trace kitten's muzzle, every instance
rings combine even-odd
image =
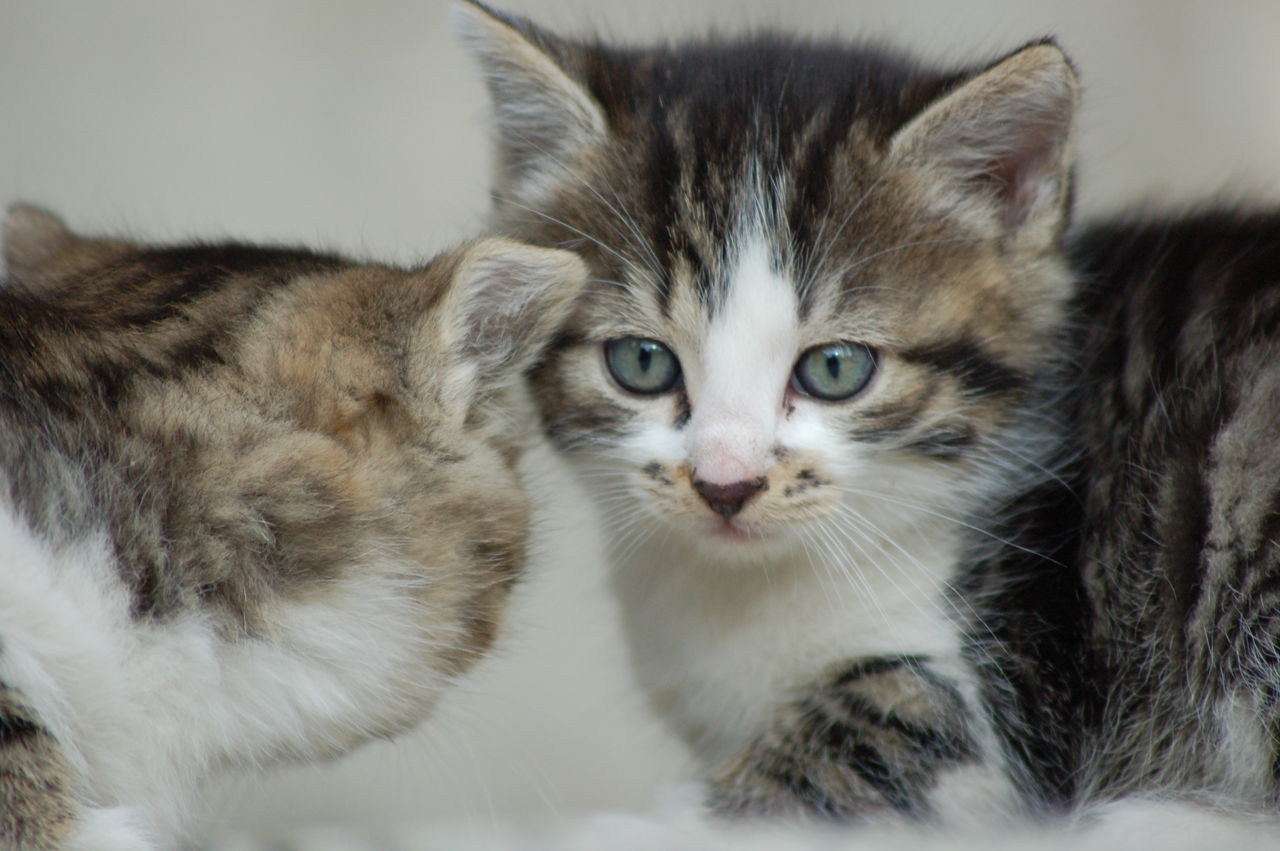
[[[715,484],[693,478],[693,485],[695,489],[712,510],[727,520],[739,513],[750,499],[768,488],[767,479],[761,478],[724,485]]]

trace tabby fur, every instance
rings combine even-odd
[[[528,414],[519,374],[548,341],[580,288],[583,270],[573,255],[495,239],[469,244],[414,270],[357,264],[330,254],[228,243],[151,247],[75,236],[47,212],[19,206],[6,221],[7,284],[0,291],[0,845],[24,849],[172,847],[184,830],[202,780],[217,770],[336,756],[370,739],[394,735],[422,721],[446,686],[489,650],[524,560],[529,509],[515,469],[527,436],[516,424]]]
[[[764,33],[637,48],[566,39],[476,2],[459,15],[494,96],[497,140],[496,220],[510,235],[583,253],[595,277],[566,331],[533,374],[548,434],[586,474],[612,535],[614,577],[641,686],[703,763],[713,808],[731,814],[958,819],[1056,811],[1131,793],[1198,797],[1273,808],[1277,785],[1274,509],[1280,396],[1274,386],[1280,217],[1212,214],[1071,230],[1071,131],[1078,94],[1075,72],[1053,41],[1037,41],[993,62],[944,70],[882,47]],[[808,346],[850,340],[876,353],[875,375],[863,391],[838,404],[805,396],[792,373]],[[605,346],[630,336],[659,341],[677,356],[684,374],[668,393],[639,396],[610,379]],[[735,492],[733,505],[706,495]]]

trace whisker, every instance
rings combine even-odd
[[[836,489],[845,493],[877,500],[911,509],[955,524],[961,527],[975,532],[999,543],[1041,558],[1060,567],[1064,566],[1050,557],[1015,542],[1001,537],[986,529],[968,522],[959,517],[929,508],[922,503],[891,497],[883,493],[841,485],[834,485]]]
[[[501,198],[503,202],[539,217],[545,220],[562,227],[574,233],[605,251],[629,267],[635,266],[634,261],[596,237],[544,212],[520,203],[511,198]]]

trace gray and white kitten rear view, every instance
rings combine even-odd
[[[1280,216],[1225,213],[1070,230],[1072,125],[1080,90],[1072,66],[1051,40],[972,67],[933,68],[878,46],[763,34],[650,47],[619,47],[558,37],[520,18],[468,2],[459,17],[494,98],[498,146],[495,220],[509,235],[583,253],[593,270],[586,297],[532,376],[549,436],[582,471],[611,535],[613,570],[636,672],[652,704],[702,761],[713,808],[728,814],[962,820],[1065,811],[1138,792],[1273,811],[1280,793],[1277,749],[1280,709]]]
[[[492,645],[510,587],[522,568],[528,528],[528,504],[514,471],[526,437],[511,425],[532,416],[520,377],[564,318],[584,279],[582,263],[571,254],[494,239],[472,243],[413,270],[361,264],[310,251],[212,243],[157,248],[77,237],[47,213],[20,206],[5,221],[8,278],[0,292],[0,847],[100,851],[177,847],[206,776],[225,769],[335,756],[373,738],[392,736],[422,721],[444,689]]]

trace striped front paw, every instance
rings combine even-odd
[[[710,807],[721,814],[740,816],[804,816],[848,821],[881,816],[928,818],[935,812],[930,798],[942,773],[980,759],[970,720],[970,711],[955,686],[931,669],[921,656],[869,657],[844,666],[812,685],[805,695],[780,709],[769,729],[711,777]]]

